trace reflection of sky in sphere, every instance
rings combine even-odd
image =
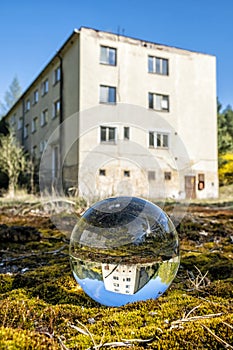
[[[169,287],[177,272],[179,265],[179,246],[177,233],[172,222],[163,210],[151,202],[135,197],[116,197],[106,199],[96,203],[86,211],[72,232],[70,243],[70,255],[72,271],[76,280],[87,294],[99,303],[109,306],[120,306],[127,303],[159,297]]]
[[[121,306],[132,302],[146,300],[151,298],[155,299],[167,290],[168,284],[162,283],[160,278],[158,275],[156,278],[149,281],[146,286],[133,295],[116,294],[116,293],[106,290],[103,282],[98,280],[94,280],[87,278],[82,280],[77,277],[74,272],[74,276],[76,280],[85,292],[93,299],[98,302],[107,306]]]

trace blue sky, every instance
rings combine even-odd
[[[150,41],[191,50],[202,52],[217,56],[217,95],[224,108],[229,104],[233,105],[233,0],[143,0],[50,0],[31,1],[26,0],[0,0],[0,100],[3,101],[4,95],[16,74],[21,86],[24,91],[43,68],[72,32],[74,28],[85,26],[107,31],[119,32],[129,36]]]

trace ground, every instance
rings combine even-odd
[[[102,306],[88,297],[77,284],[72,275],[69,262],[69,237],[58,230],[49,216],[41,213],[34,204],[2,201],[0,208],[0,241],[1,245],[0,282],[0,349],[63,349],[67,350],[108,348],[123,349],[131,347],[135,349],[162,349],[166,350],[199,349],[233,349],[232,289],[233,271],[233,211],[232,202],[226,202],[191,203],[185,208],[186,214],[177,227],[180,240],[181,262],[177,276],[168,290],[159,298],[130,304],[117,308]],[[165,208],[172,218],[174,212],[174,203],[169,203]],[[177,212],[183,213],[184,209],[179,203]],[[78,216],[81,210],[77,209]]]

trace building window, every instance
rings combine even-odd
[[[25,112],[29,111],[30,109],[30,99],[27,99],[26,103],[25,104]]]
[[[39,94],[38,90],[35,90],[33,94],[33,104],[34,104],[38,103],[39,99]]]
[[[124,170],[124,177],[130,177],[130,171],[126,170]]]
[[[150,181],[154,181],[155,179],[155,171],[148,171],[148,180]]]
[[[62,68],[58,67],[54,70],[53,81],[54,85],[60,81],[61,77],[61,69]]]
[[[149,133],[149,147],[164,148],[168,148],[169,146],[169,135],[168,133],[164,133],[151,131]]]
[[[131,280],[131,278],[127,277],[126,280],[128,282],[132,281]]]
[[[101,126],[100,129],[100,138],[101,142],[108,142],[115,143],[116,141],[116,128],[114,127],[107,127]]]
[[[148,72],[150,73],[154,73],[164,75],[168,75],[168,59],[158,57],[148,56]]]
[[[116,87],[113,87],[101,85],[100,88],[100,103],[104,103],[115,104],[116,102]]]
[[[130,138],[130,128],[128,127],[124,127],[124,140],[129,140]]]
[[[26,124],[24,127],[24,139],[26,139],[28,137],[29,125],[30,124]]]
[[[16,122],[16,114],[15,114],[11,117],[10,122],[11,126],[14,126]]]
[[[35,159],[37,158],[37,147],[35,144],[32,148],[31,155],[32,153],[32,158]]]
[[[57,117],[59,115],[60,111],[60,100],[58,100],[54,102],[53,105],[53,112],[52,114],[53,118]]]
[[[169,111],[169,96],[167,95],[158,94],[154,93],[149,93],[148,95],[148,99],[149,107],[150,109],[154,109],[160,111]]]
[[[113,286],[118,287],[119,287],[119,283],[113,283]]]
[[[58,177],[59,161],[59,157],[58,146],[54,146],[52,149],[52,178],[55,179]]]
[[[47,123],[48,119],[48,109],[47,109],[43,111],[42,111],[41,116],[41,120],[40,123],[41,121],[41,126],[43,126]]]
[[[41,89],[41,95],[43,96],[48,93],[49,87],[49,83],[47,78],[46,80],[42,82]]]
[[[21,116],[18,120],[18,130],[22,129],[23,123],[23,119]]]
[[[172,177],[171,173],[172,172],[164,172],[164,180],[171,180],[171,175]]]
[[[119,277],[117,276],[113,276],[114,281],[115,280],[119,280]]]
[[[116,49],[114,48],[102,46],[100,48],[100,63],[109,65],[116,66]]]
[[[106,170],[104,169],[99,169],[99,175],[102,176],[106,176]]]
[[[198,174],[198,190],[203,190],[205,187],[205,175],[203,174]]]
[[[38,121],[38,117],[34,117],[36,118],[33,118],[31,126],[31,131],[32,133],[36,132],[37,128]]]
[[[40,140],[40,152],[42,153],[46,147],[47,141],[46,140],[42,140],[41,142]]]

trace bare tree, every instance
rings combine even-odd
[[[20,173],[26,169],[26,158],[25,153],[23,149],[17,141],[11,131],[8,135],[2,136],[0,138],[0,163],[1,171],[5,173],[8,177],[9,181],[8,192],[10,197],[14,197],[15,191]]]

